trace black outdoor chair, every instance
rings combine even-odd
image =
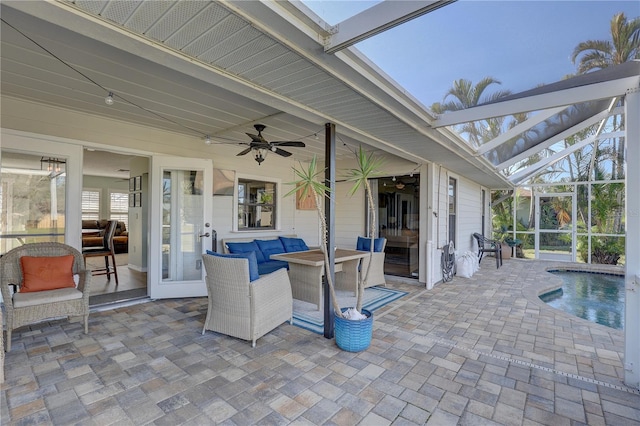
[[[479,265],[484,254],[487,253],[494,253],[496,260],[496,267],[498,268],[502,265],[502,261],[501,242],[499,241],[490,239],[478,233],[473,233],[474,238],[477,240],[478,246],[478,259]]]

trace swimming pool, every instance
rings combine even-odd
[[[547,303],[548,305],[589,321],[617,329],[624,329],[624,304],[625,300],[624,281],[624,276],[618,275],[586,272],[564,271],[548,271],[562,278],[563,282],[562,288],[551,292],[540,295],[540,299]]]

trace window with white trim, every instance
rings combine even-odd
[[[449,241],[453,241],[456,247],[456,231],[457,209],[457,181],[455,178],[449,177],[448,194],[448,208],[449,216],[448,233],[448,237]]]
[[[124,222],[128,229],[128,220],[129,198],[129,192],[122,192],[111,190],[110,193],[110,205],[109,220],[115,220]]]
[[[276,194],[277,183],[253,179],[240,178],[238,181],[238,215],[237,230],[276,229],[276,208],[277,192]]]
[[[82,198],[81,207],[82,211],[81,215],[83,220],[100,220],[100,190],[96,189],[84,189],[82,192]]]

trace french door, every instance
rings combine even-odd
[[[202,261],[202,255],[211,245],[212,226],[211,222],[212,200],[212,160],[176,157],[153,156],[152,161],[150,208],[149,251],[149,294],[152,299],[206,296],[205,273]]]
[[[576,233],[575,224],[576,210],[575,193],[554,193],[552,194],[535,194],[536,217],[535,250],[535,257],[539,259],[569,261],[576,261]]]
[[[2,128],[1,133],[2,144],[0,152],[0,255],[22,244],[36,242],[55,241],[67,243],[81,250],[81,211],[74,206],[80,205],[82,186],[82,146],[62,141],[58,138],[10,130]]]

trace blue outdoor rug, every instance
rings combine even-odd
[[[324,334],[323,307],[321,304],[319,311],[314,304],[294,299],[293,306],[293,325],[306,329],[319,334]],[[409,293],[382,287],[371,287],[365,289],[363,304],[363,308],[373,312],[377,309],[404,296]],[[338,290],[336,293],[341,307],[354,307],[356,303],[356,298],[352,292]]]

